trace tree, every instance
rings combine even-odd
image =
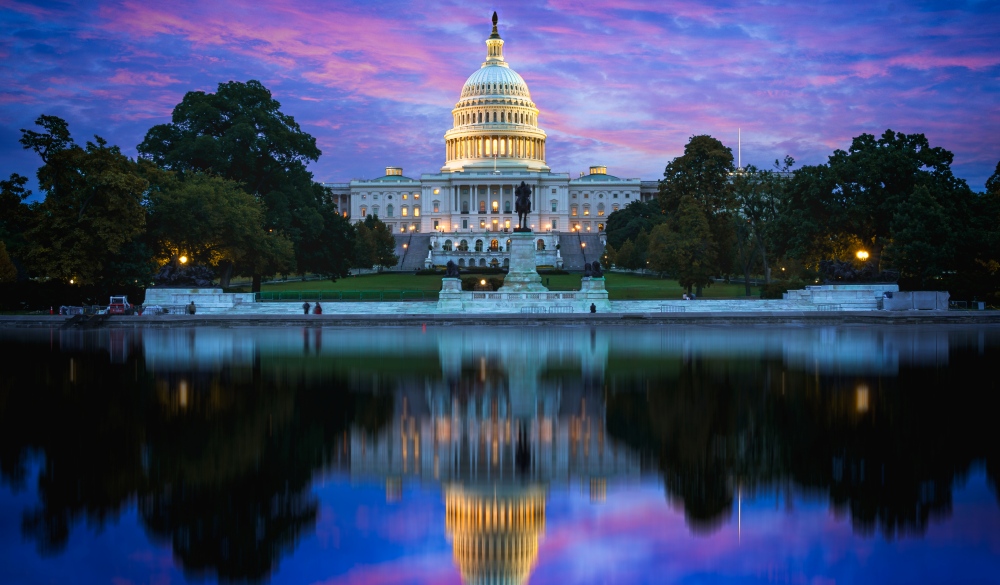
[[[38,223],[27,233],[32,246],[27,256],[39,274],[56,279],[86,283],[102,280],[112,283],[129,283],[145,275],[109,270],[114,266],[134,266],[134,253],[141,248],[135,244],[145,232],[146,217],[143,202],[148,183],[142,176],[136,163],[100,137],[82,147],[73,142],[65,121],[51,116],[41,116],[35,122],[47,131],[40,133],[22,129],[21,145],[39,154],[45,164],[38,171],[39,186],[46,196],[39,208]]]
[[[636,268],[633,263],[635,256],[635,246],[631,240],[626,240],[621,246],[616,255],[617,266],[629,270],[635,270]]]
[[[24,202],[32,195],[30,190],[25,189],[28,178],[13,172],[8,180],[0,181],[0,239],[6,246],[9,257],[15,266],[21,264],[21,272],[25,272],[22,261],[28,249],[27,233],[37,221],[37,204],[28,204]]]
[[[683,196],[680,201],[676,212],[667,223],[656,227],[650,237],[649,268],[661,273],[669,272],[675,274],[680,285],[691,292],[692,287],[697,287],[697,295],[701,296],[703,287],[710,284],[717,262],[716,244],[712,237],[708,222],[702,210],[702,206],[690,196]]]
[[[734,202],[738,218],[739,226],[736,230],[737,238],[742,234],[746,239],[746,264],[752,261],[753,252],[758,252],[766,283],[770,283],[771,247],[777,225],[778,211],[791,170],[795,162],[792,157],[786,156],[783,161],[774,160],[774,172],[762,171],[751,165],[735,173],[733,180]]]
[[[665,168],[664,177],[659,186],[658,200],[663,211],[669,218],[677,213],[684,198],[688,197],[700,207],[702,215],[708,223],[711,241],[716,252],[712,255],[716,265],[701,267],[715,274],[727,273],[734,262],[735,236],[731,217],[734,205],[732,184],[733,160],[731,149],[723,145],[719,140],[707,135],[693,136],[685,147],[684,154],[670,162]]]
[[[785,227],[790,250],[799,257],[827,254],[841,242],[856,240],[868,251],[872,262],[881,269],[883,251],[893,243],[893,226],[903,230],[904,224],[895,218],[898,212],[905,210],[909,213],[938,215],[934,209],[918,210],[913,208],[933,200],[943,208],[952,225],[964,214],[961,208],[967,200],[968,188],[963,181],[953,176],[951,169],[952,153],[940,147],[931,147],[923,134],[904,134],[886,130],[880,138],[867,134],[856,137],[847,151],[837,150],[830,156],[827,164],[802,168],[790,183],[783,211]],[[916,187],[925,187],[931,198],[914,198]],[[914,273],[915,268],[899,264],[898,269],[904,273]],[[908,229],[906,238],[919,237],[919,233]]]
[[[315,183],[305,164],[317,160],[321,153],[312,136],[302,130],[292,117],[280,111],[280,104],[259,81],[220,83],[216,93],[188,92],[174,110],[171,123],[153,126],[138,147],[140,154],[164,168],[180,172],[206,172],[235,181],[264,205],[265,214],[264,227],[271,233],[281,233],[294,244],[296,270],[303,273],[313,271],[332,277],[345,273],[344,266],[352,250],[344,245],[350,228],[345,222],[335,221],[332,226],[326,226],[335,208],[324,201],[327,191]],[[253,274],[253,291],[259,291],[261,274]],[[270,262],[259,262],[256,266],[281,268]],[[340,236],[330,237],[334,230],[341,230]]]
[[[641,231],[651,231],[653,227],[666,221],[658,202],[654,201],[644,202],[636,200],[625,207],[611,213],[607,222],[606,230],[608,245],[617,249],[628,239],[635,241]]]
[[[233,273],[251,276],[259,265],[270,266],[270,271],[291,270],[295,265],[290,243],[281,233],[268,232],[264,227],[264,207],[235,182],[202,173],[179,174],[150,167],[147,173],[154,185],[149,197],[150,223],[149,230],[159,264],[176,261],[181,254],[186,255],[193,263],[219,267],[221,287],[228,287],[230,278]]]
[[[11,283],[17,281],[17,270],[10,258],[7,252],[6,244],[0,239],[0,283]]]
[[[373,214],[368,214],[362,223],[367,230],[364,242],[370,252],[371,264],[365,264],[364,267],[378,266],[380,272],[383,267],[393,267],[400,261],[395,252],[395,239],[386,225]]]

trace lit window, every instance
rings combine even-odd
[[[440,210],[440,202],[438,201],[434,201],[433,203],[432,201],[433,208],[433,212],[438,213]]]
[[[420,215],[420,207],[419,205],[415,205],[413,209],[413,216],[415,217],[419,217]]]
[[[578,214],[578,208],[576,205],[572,205],[574,206],[571,206],[571,215],[573,216],[577,216]]]
[[[495,200],[493,201],[492,202],[492,212],[494,213],[498,213],[499,211],[499,203]]]
[[[406,217],[409,215],[407,206],[403,206],[401,209],[401,213],[402,217]]]
[[[598,205],[598,216],[604,216],[605,214],[605,207],[603,203],[602,203]]]
[[[414,199],[418,199],[420,198],[420,194],[419,193],[415,193],[414,195]]]
[[[360,211],[361,217],[366,217],[367,213],[367,207],[363,206],[361,206]]]
[[[409,199],[408,198],[408,194],[404,193],[402,195],[402,199],[405,200]]]

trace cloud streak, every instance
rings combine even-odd
[[[993,2],[872,3],[724,2],[706,4],[633,0],[606,3],[551,0],[542,3],[512,2],[499,7],[507,61],[524,77],[541,112],[540,125],[550,134],[549,163],[556,171],[575,173],[590,164],[605,163],[615,175],[656,179],[693,134],[709,133],[735,147],[736,128],[743,128],[745,161],[764,166],[788,153],[804,164],[816,164],[863,132],[879,134],[885,129],[926,134],[932,144],[955,152],[955,172],[979,190],[1000,157],[995,136],[1000,135],[1000,54],[994,48],[1000,28],[1000,8]],[[131,154],[150,126],[168,121],[171,109],[190,90],[213,91],[220,81],[260,79],[323,148],[324,156],[311,168],[321,181],[380,176],[385,165],[402,165],[409,176],[436,171],[444,161],[443,138],[463,82],[483,62],[490,9],[443,0],[415,4],[276,0],[268,3],[189,1],[153,5],[135,0],[49,3],[0,0],[0,16],[7,34],[0,42],[5,83],[0,90],[0,173],[32,174],[38,160],[19,152],[16,134],[42,113],[64,116],[80,139],[98,132]]]

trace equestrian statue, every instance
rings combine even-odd
[[[531,232],[528,216],[531,210],[531,202],[530,197],[532,192],[531,188],[523,180],[520,185],[515,190],[515,209],[518,215],[519,221],[518,227],[514,231],[525,232]]]

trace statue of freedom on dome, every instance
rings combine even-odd
[[[530,196],[532,192],[531,188],[523,180],[520,185],[515,189],[515,210],[518,215],[519,221],[518,228],[514,231],[527,232],[531,231],[529,224],[528,215],[531,210],[531,203]]]

